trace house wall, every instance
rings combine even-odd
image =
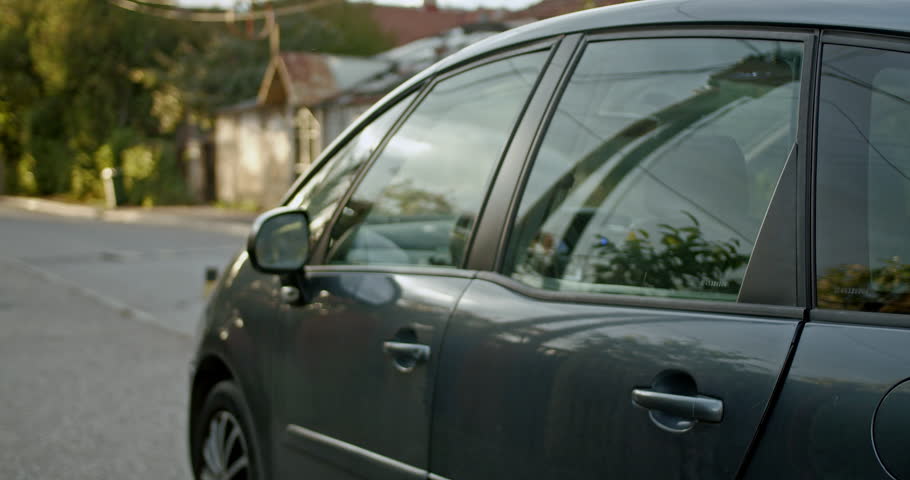
[[[295,129],[293,118],[281,107],[259,107],[239,111],[223,112],[217,116],[215,126],[216,199],[231,204],[254,205],[261,208],[270,208],[276,206],[294,179],[295,149]]]
[[[321,124],[322,140],[322,147],[327,146],[364,112],[372,105],[370,104],[328,104],[319,108],[315,113]]]

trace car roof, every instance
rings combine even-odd
[[[500,34],[468,47],[441,62],[437,67],[444,68],[478,55],[512,45],[567,33],[614,28],[662,25],[771,25],[869,30],[884,32],[910,33],[910,1],[906,0],[642,0],[640,1],[586,10],[533,23]]]

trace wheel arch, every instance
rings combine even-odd
[[[209,354],[201,359],[198,363],[193,376],[191,387],[189,414],[190,423],[194,419],[201,409],[206,397],[213,387],[222,381],[231,380],[236,381],[236,376],[224,360],[220,356],[213,354]]]

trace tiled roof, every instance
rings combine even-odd
[[[290,97],[300,103],[306,104],[332,94],[338,90],[334,76],[323,55],[299,52],[285,52],[280,54],[280,58],[288,74],[291,87]]]
[[[374,98],[440,58],[492,34],[507,24],[547,18],[580,10],[591,5],[589,0],[544,0],[523,10],[510,12],[502,10],[452,10],[432,8],[412,8],[377,5],[371,5],[371,14],[383,30],[395,37],[398,47],[370,58],[365,58],[302,52],[284,52],[271,62],[260,89],[259,105],[301,105],[314,106],[327,101],[337,101],[340,96]],[[593,0],[593,5],[600,6],[621,3],[626,0]]]
[[[391,69],[391,63],[385,60],[302,52],[283,52],[275,59],[270,64],[260,90],[259,99],[260,104],[279,104],[314,105],[368,79]]]
[[[548,0],[544,0],[521,10],[513,11],[484,9],[466,10],[427,8],[400,7],[372,4],[371,15],[382,31],[394,38],[396,46],[404,45],[419,39],[434,36],[457,27],[477,23],[523,20],[539,20],[577,11],[590,6],[602,6],[622,3],[629,0]]]
[[[591,3],[586,0],[544,0],[522,10],[511,12],[507,15],[507,19],[530,18],[540,20],[552,17],[582,10],[586,8],[590,8],[624,3],[630,0],[593,0]]]
[[[419,8],[399,7],[373,4],[371,8],[371,15],[373,19],[385,33],[393,37],[396,46],[403,45],[422,38],[433,36],[465,24],[475,23],[485,19],[485,15],[489,15],[491,11],[487,10],[476,10],[472,11],[428,8]]]

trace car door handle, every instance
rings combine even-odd
[[[700,395],[693,396],[670,394],[647,389],[636,389],[632,391],[633,402],[639,406],[651,410],[655,410],[678,417],[712,423],[718,423],[722,421],[724,410],[722,400]]]
[[[387,341],[383,343],[383,351],[388,354],[393,358],[396,369],[404,373],[410,373],[418,364],[428,361],[430,354],[430,347],[422,344],[391,341]]]

